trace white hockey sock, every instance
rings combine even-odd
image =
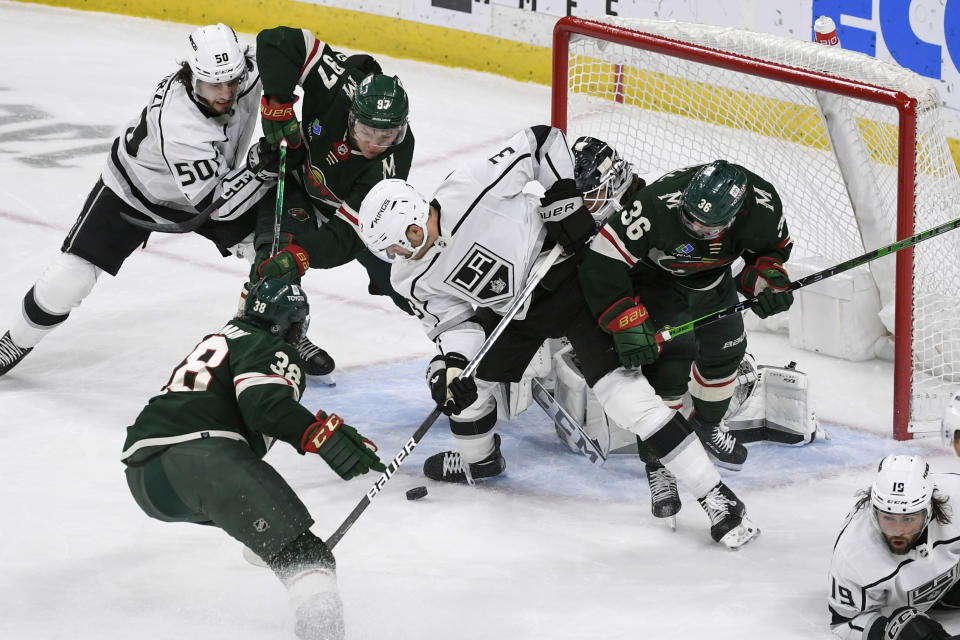
[[[672,451],[670,455],[660,459],[662,464],[669,470],[688,491],[698,498],[707,494],[721,479],[717,469],[709,459],[699,439],[694,433],[690,433],[681,444]]]
[[[317,565],[303,570],[284,580],[288,593],[289,600],[297,618],[296,633],[298,637],[307,640],[342,640],[345,636],[345,627],[342,601],[340,597],[335,574],[330,568]]]
[[[494,435],[495,431],[491,431],[484,434],[471,437],[455,436],[457,449],[460,454],[463,461],[467,463],[473,463],[478,462],[486,458],[492,454],[494,450]]]
[[[50,265],[34,286],[32,304],[36,305],[32,315],[51,316],[44,319],[28,317],[26,307],[22,307],[20,316],[16,319],[10,329],[11,338],[16,345],[22,348],[31,348],[40,342],[45,335],[62,323],[66,316],[73,308],[79,305],[92,290],[102,270],[85,260],[68,253],[61,253]],[[63,316],[58,322],[52,319],[58,316]]]

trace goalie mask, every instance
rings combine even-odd
[[[932,514],[931,505],[934,487],[928,476],[930,467],[922,457],[907,455],[892,455],[884,458],[879,465],[878,473],[870,490],[870,499],[876,523],[892,552],[899,555],[909,551],[929,522]]]
[[[738,212],[746,200],[747,175],[739,168],[723,160],[718,160],[702,167],[693,177],[682,193],[681,219],[686,230],[695,237],[704,240],[716,239],[732,225]]]
[[[601,222],[620,207],[619,200],[632,182],[632,166],[620,157],[616,150],[603,141],[592,137],[582,136],[573,143],[574,169],[577,188],[583,191],[584,203],[595,219]]]
[[[427,222],[430,215],[430,205],[426,200],[413,186],[401,179],[388,179],[380,182],[371,189],[362,201],[359,214],[359,222],[361,237],[369,249],[384,261],[393,262],[396,258],[411,259],[426,245],[428,238]]]
[[[247,61],[234,30],[222,23],[197,28],[189,35],[186,56],[186,62],[190,69],[192,79],[191,88],[195,96],[207,102],[210,107],[222,113],[231,108],[238,90],[247,74]]]
[[[273,335],[280,337],[290,344],[295,345],[305,336],[309,322],[309,306],[305,292],[297,285],[288,283],[278,278],[269,277],[259,281],[252,286],[246,296],[242,319],[269,332]]]

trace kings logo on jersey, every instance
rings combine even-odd
[[[931,605],[939,600],[957,581],[960,576],[960,566],[955,566],[930,581],[908,592],[908,604],[912,606],[920,606]]]
[[[513,264],[505,260],[481,245],[474,243],[466,253],[464,257],[445,279],[445,283],[481,304],[486,305],[502,300],[511,298],[514,294]]]

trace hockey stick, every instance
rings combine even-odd
[[[567,445],[578,450],[594,465],[602,465],[607,458],[597,445],[584,431],[582,427],[567,411],[543,385],[538,379],[534,378],[531,382],[532,397],[537,403],[552,420],[558,435]]]
[[[281,138],[279,145],[279,162],[278,177],[276,201],[272,244],[271,249],[271,257],[276,255],[279,250],[279,243],[281,219],[284,195],[286,154],[288,144],[286,138]]]
[[[382,490],[387,482],[416,447],[441,414],[441,408],[437,405],[403,446],[384,471],[337,529],[325,541],[328,548],[332,550],[372,501]],[[486,339],[477,353],[462,371],[461,377],[469,377],[476,371],[482,359],[489,351],[530,296],[537,285],[560,256],[562,249],[561,245],[556,245],[536,269],[530,275],[525,285],[497,325]]]
[[[960,217],[943,224],[880,248],[864,253],[864,254],[792,282],[784,291],[791,292],[879,258],[896,252],[952,230],[960,226]],[[757,296],[752,296],[736,304],[674,327],[665,326],[655,336],[656,342],[661,343],[705,325],[751,308],[757,303]]]
[[[188,233],[194,231],[207,222],[213,213],[226,203],[227,198],[218,197],[207,207],[197,215],[185,221],[179,223],[173,222],[161,223],[140,219],[122,211],[118,211],[119,215],[128,223],[141,229],[152,232],[179,234]]]

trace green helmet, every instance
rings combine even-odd
[[[288,283],[278,278],[268,277],[257,282],[248,291],[245,301],[242,319],[286,340],[289,344],[296,344],[305,333],[308,322],[309,306],[305,292],[297,285]]]
[[[396,135],[391,144],[398,145],[406,135],[409,109],[408,97],[398,78],[379,74],[370,74],[361,81],[354,94],[349,119],[349,126],[352,133],[362,135],[362,126],[358,133],[357,128],[358,123],[367,127],[380,130],[395,130]]]
[[[701,239],[712,239],[718,237],[731,225],[746,198],[747,176],[739,167],[724,160],[717,160],[702,167],[693,177],[682,193],[681,219],[688,232]]]

